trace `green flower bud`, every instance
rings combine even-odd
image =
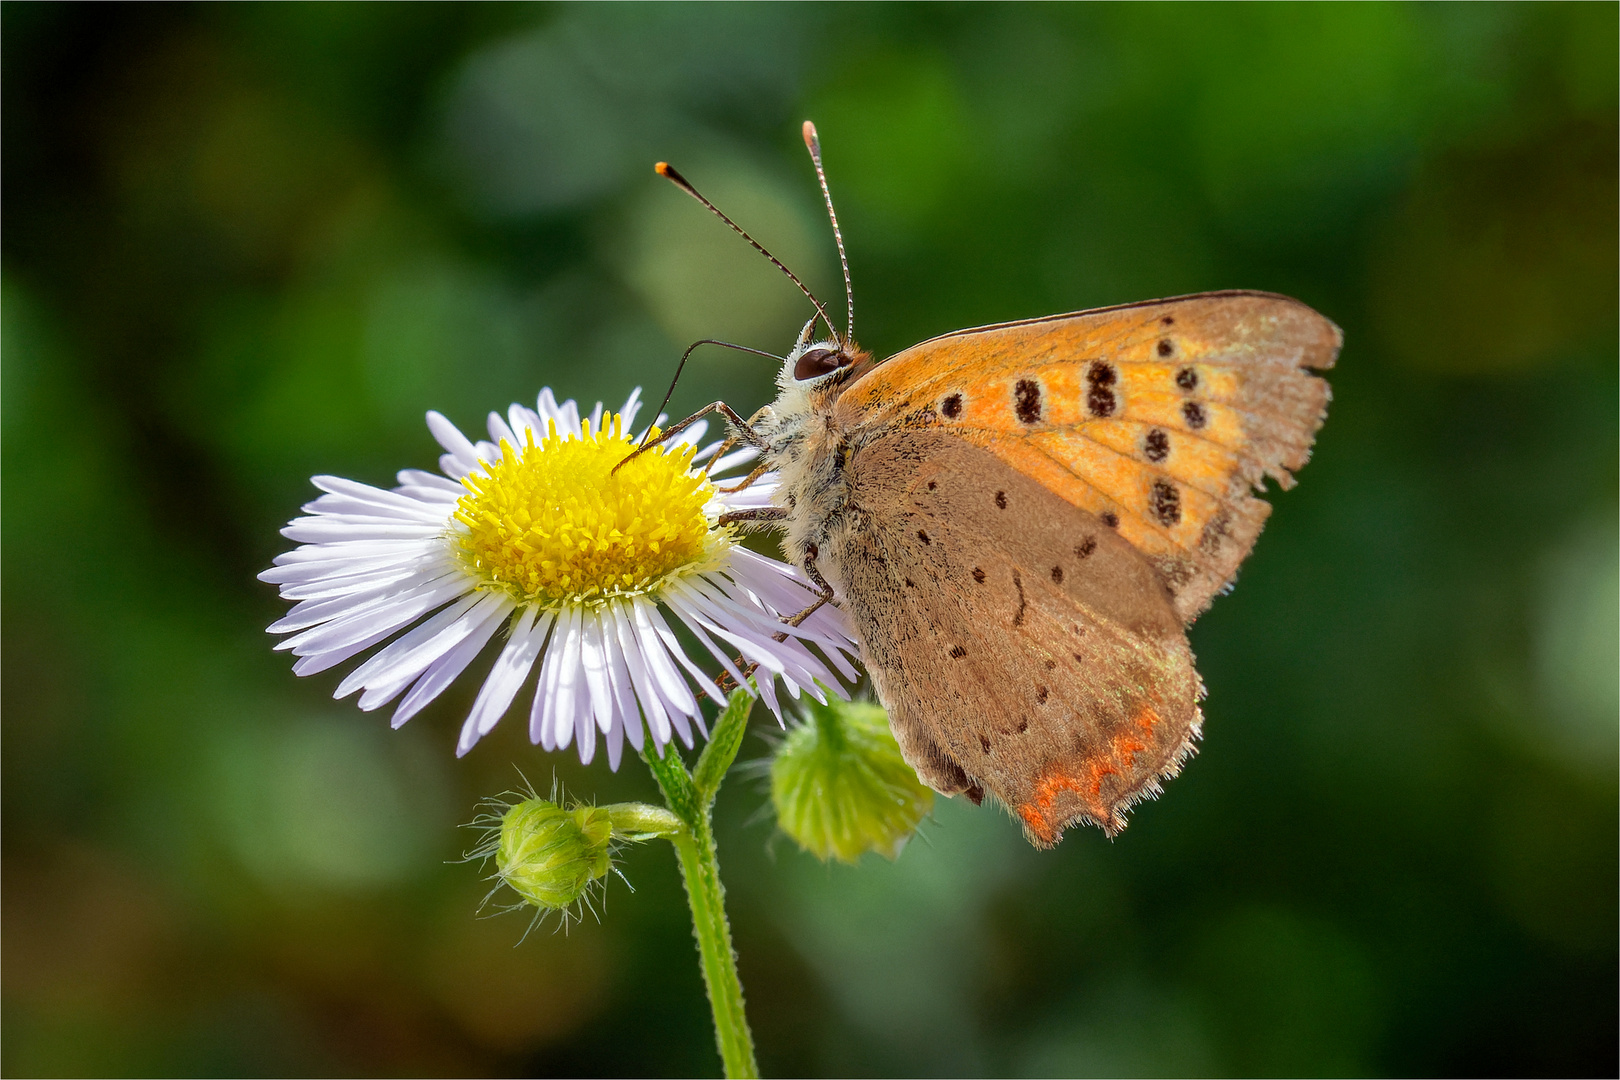
[[[894,859],[932,806],[933,794],[904,760],[881,707],[869,702],[835,702],[825,706],[808,701],[806,721],[789,732],[771,762],[772,797],[780,828],[804,849],[825,861],[831,857],[852,864],[868,849]]]
[[[581,806],[566,810],[552,802],[531,798],[508,808],[502,817],[494,853],[498,875],[527,902],[543,910],[563,910],[580,898],[592,882],[605,876],[611,868],[610,845],[612,838],[611,814],[604,808]]]

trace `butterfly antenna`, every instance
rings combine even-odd
[[[644,447],[650,438],[658,417],[663,414],[669,403],[688,358],[695,349],[703,345],[714,345],[766,357],[781,362],[786,358],[768,352],[715,339],[702,339],[694,343],[686,349],[679,361],[671,383],[661,404],[653,414],[653,424],[649,424],[637,449]]]
[[[802,132],[805,143],[810,153],[823,195],[838,250],[845,286],[847,305],[846,341],[853,343],[853,321],[854,307],[850,271],[844,244],[832,200],[822,161],[818,134],[813,122],[806,120],[803,125]]]
[[[655,164],[655,171],[691,196],[719,218],[782,272],[812,303],[834,337],[839,337],[836,327],[831,321],[824,307],[802,281],[778,259],[702,194],[675,169],[666,162],[660,162]]]

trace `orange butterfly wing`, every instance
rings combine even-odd
[[[836,400],[834,423],[855,430],[918,426],[951,433],[990,451],[1071,503],[1104,519],[1159,569],[1174,592],[1177,611],[1187,621],[1197,616],[1232,579],[1271,510],[1254,492],[1269,475],[1285,488],[1292,486],[1292,472],[1305,464],[1330,397],[1329,384],[1304,370],[1331,368],[1343,338],[1338,326],[1300,302],[1267,292],[1210,293],[961,331],[916,345],[863,372]]]

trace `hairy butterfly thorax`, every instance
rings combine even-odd
[[[852,450],[849,432],[836,423],[833,405],[871,356],[856,346],[836,339],[808,341],[813,322],[787,357],[778,376],[779,398],[749,422],[766,447],[765,454],[780,478],[775,501],[787,514],[782,522],[784,546],[790,560],[802,567],[818,553],[828,522],[837,520],[845,509],[847,490],[842,478],[843,466]]]

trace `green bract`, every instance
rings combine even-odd
[[[932,806],[933,792],[921,782],[903,758],[881,706],[859,702],[824,705],[808,702],[806,721],[789,732],[771,763],[772,797],[780,828],[803,848],[824,860],[835,858],[852,864],[868,849],[894,859]]]
[[[535,798],[513,805],[502,817],[495,857],[501,879],[529,903],[546,910],[561,910],[579,899],[591,882],[606,875],[611,867],[609,848],[613,830],[608,809],[582,806],[566,810],[553,803]]]

